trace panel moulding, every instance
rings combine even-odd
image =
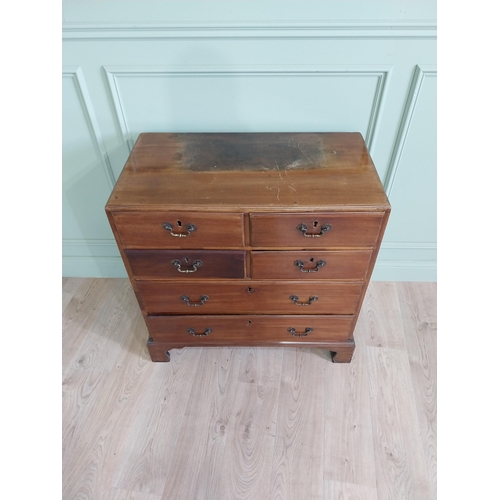
[[[381,249],[392,249],[401,250],[399,249],[408,250],[406,249],[415,250],[423,249],[428,250],[436,250],[438,245],[434,242],[382,242]]]
[[[89,131],[95,149],[101,158],[101,164],[103,167],[106,178],[111,191],[115,184],[116,180],[112,170],[108,155],[106,151],[92,102],[86,84],[81,67],[71,66],[64,66],[62,72],[63,78],[69,78],[73,80],[75,87]]]
[[[402,118],[396,135],[396,139],[390,159],[386,175],[383,184],[388,197],[390,196],[398,170],[401,158],[413,117],[418,101],[423,82],[426,77],[435,77],[437,74],[436,68],[433,67],[421,66],[416,65],[410,84],[408,94],[403,109]]]
[[[75,23],[69,22],[63,23],[63,39],[72,40],[135,40],[146,39],[150,40],[181,39],[211,40],[254,39],[343,39],[364,40],[407,39],[436,39],[437,31],[435,19],[427,20],[423,19],[409,22],[401,22],[401,20],[391,20],[363,23],[352,21],[335,22],[321,21],[296,22],[284,21],[261,22],[255,21],[244,22],[240,21],[227,22],[227,21],[176,23],[143,22],[139,23]]]
[[[122,137],[131,152],[133,142],[125,111],[123,100],[119,91],[118,78],[123,77],[182,77],[239,76],[263,77],[268,76],[304,76],[308,77],[321,76],[344,77],[348,76],[363,77],[377,77],[377,81],[366,131],[364,136],[369,152],[373,147],[378,130],[379,119],[382,114],[391,71],[391,67],[369,68],[336,68],[293,66],[273,66],[273,69],[263,67],[221,68],[217,67],[201,68],[127,67],[104,67],[113,101],[114,110],[121,129]]]

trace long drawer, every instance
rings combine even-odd
[[[136,212],[118,213],[113,216],[124,248],[149,249],[160,248],[200,248],[237,247],[243,247],[243,214],[190,212],[172,212]]]
[[[295,280],[293,279],[310,280],[365,280],[372,252],[367,250],[326,251],[321,250],[313,250],[309,251],[252,251],[252,278],[256,279]]]
[[[293,214],[250,214],[251,244],[258,247],[296,247],[300,248],[327,247],[369,247],[375,245],[384,213],[377,212],[373,213],[315,213]]]
[[[198,281],[178,281],[164,282],[138,281],[137,285],[145,310],[150,314],[225,314],[229,312],[233,314],[292,314],[296,315],[313,314],[355,314],[362,289],[362,283],[351,283],[291,282],[275,283],[264,281],[250,281],[240,280],[230,283],[196,280]]]
[[[263,346],[267,342],[284,344],[302,342],[326,342],[347,341],[351,332],[354,316],[338,316],[254,315],[199,315],[197,316],[147,316],[146,320],[148,325],[150,335],[153,342],[171,342],[175,344],[194,345],[249,345],[258,343]]]
[[[172,278],[176,279],[215,278],[245,278],[245,251],[187,250],[125,250],[132,272],[136,279],[161,279]]]

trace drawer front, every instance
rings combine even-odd
[[[245,278],[245,251],[164,250],[125,250],[133,274],[136,279],[168,279],[223,278]]]
[[[307,213],[303,214],[250,214],[251,240],[252,247],[296,247],[300,248],[325,247],[370,247],[376,244],[383,215],[382,213],[326,213],[321,214],[315,213]]]
[[[235,314],[292,314],[296,315],[317,314],[338,314],[349,315],[355,313],[362,290],[362,283],[311,283],[289,282],[279,284],[262,281],[240,281],[236,283],[223,283],[198,281],[182,282],[162,282],[138,281],[137,285],[146,311],[151,314],[187,314],[191,315],[224,314],[228,312]]]
[[[371,250],[351,250],[347,251],[283,251],[279,252],[267,251],[260,251],[252,252],[252,279],[276,279],[293,280],[297,279],[312,280],[330,280],[334,279],[355,280],[363,280],[366,275],[371,255]]]
[[[151,248],[204,248],[243,247],[243,214],[180,212],[151,212],[143,213],[137,212],[135,213],[115,213],[114,219],[124,248],[146,249]]]
[[[146,319],[151,337],[154,342],[163,342],[182,343],[186,345],[215,345],[219,344],[242,345],[251,345],[255,342],[265,346],[266,341],[274,343],[323,342],[347,341],[350,334],[354,316],[263,316],[259,315],[227,316],[209,315],[211,316],[148,316]]]

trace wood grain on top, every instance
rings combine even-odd
[[[174,210],[189,206],[190,210],[245,211],[303,211],[323,209],[348,210],[377,210],[389,208],[389,203],[360,133],[206,133],[202,134],[144,133],[139,136],[107,204],[107,210],[146,208],[150,210],[165,209]]]

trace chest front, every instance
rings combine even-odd
[[[195,346],[274,346],[317,347],[331,350],[334,362],[350,362],[355,348],[353,333],[390,212],[390,206],[361,135],[356,133],[278,134],[155,134],[140,134],[106,206],[107,214],[149,332],[147,343],[152,361],[169,361],[171,349]]]

